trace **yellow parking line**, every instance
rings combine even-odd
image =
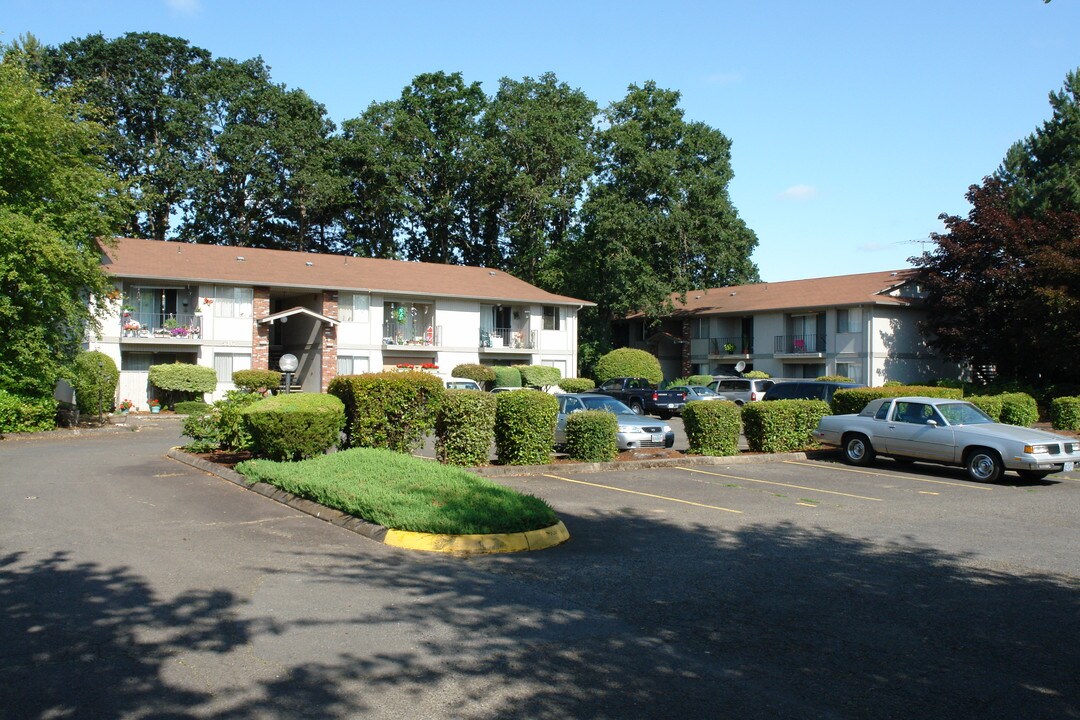
[[[793,461],[781,461],[787,464],[793,464],[808,467],[812,467],[824,470],[838,470],[846,472],[891,478],[896,478],[913,480],[926,483],[937,484],[987,491],[994,490],[990,487],[956,482],[934,480],[920,477],[855,469],[841,465],[823,465],[812,463]]]
[[[699,503],[658,495],[629,490],[621,488],[594,483],[548,474],[542,474],[546,477],[568,482],[609,490],[680,503],[703,508],[714,509],[737,514],[742,514],[742,511]]]
[[[919,490],[918,493],[921,494],[931,495],[938,496],[941,494],[937,492]]]
[[[677,467],[676,469],[684,470],[690,472],[745,481],[779,486],[847,497],[872,501],[884,501],[883,499],[815,488],[785,483],[755,479],[701,470],[693,468],[683,467]]]
[[[799,502],[796,504],[802,506],[807,507],[818,507],[818,506],[812,503]]]

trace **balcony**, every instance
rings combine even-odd
[[[507,328],[495,328],[490,330],[482,329],[479,333],[479,346],[481,351],[524,350],[532,350],[537,348],[537,330],[514,330]]]
[[[166,341],[173,342],[186,342],[202,339],[202,315],[198,313],[165,313],[123,312],[120,321],[120,334],[121,342],[142,341],[150,340],[156,342]]]
[[[398,350],[427,349],[442,345],[442,326],[428,326],[424,328],[410,328],[406,325],[398,322],[388,322],[383,324],[383,347]]]
[[[731,337],[709,338],[709,357],[718,359],[727,358],[735,358],[748,359],[754,352],[752,340],[741,336],[735,336]]]
[[[826,349],[826,338],[824,334],[790,335],[775,336],[774,355],[792,355],[808,357],[824,357]]]

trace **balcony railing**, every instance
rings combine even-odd
[[[123,312],[120,319],[120,333],[122,338],[129,338],[181,340],[200,339],[202,335],[202,315],[198,313],[167,313]]]
[[[537,347],[537,331],[523,330],[514,330],[507,328],[496,328],[494,329],[482,329],[479,333],[479,344],[481,349],[524,349],[531,350]]]
[[[442,346],[442,327],[429,325],[425,328],[415,328],[411,329],[400,323],[391,322],[383,324],[383,345],[398,348]]]
[[[709,353],[715,356],[741,356],[754,353],[752,341],[748,338],[744,338],[740,336],[732,337],[710,338]]]
[[[789,335],[775,336],[774,352],[781,354],[825,354],[826,341],[825,334],[810,334],[808,335]]]

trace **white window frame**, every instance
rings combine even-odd
[[[214,286],[214,316],[222,318],[252,318],[253,292],[251,287],[235,286]]]
[[[250,369],[251,365],[251,355],[248,353],[243,353],[215,352],[213,357],[214,367],[217,377],[218,383],[233,383],[232,376],[236,370]],[[246,358],[246,364],[242,362],[236,362]]]
[[[361,356],[343,355],[339,354],[337,358],[337,376],[360,374],[370,372],[370,359],[367,355]],[[348,371],[343,371],[343,363],[348,363]],[[361,369],[357,369],[357,365],[361,365]]]
[[[563,319],[562,314],[564,309],[559,306],[543,306],[542,311],[542,326],[545,331],[561,331]],[[549,328],[549,320],[551,325]],[[551,313],[549,316],[549,309]]]
[[[836,330],[837,334],[845,334],[851,332],[850,312],[848,308],[841,308],[836,310]]]
[[[339,321],[343,323],[368,323],[370,316],[370,298],[369,294],[353,293],[341,293],[339,297],[338,314]]]

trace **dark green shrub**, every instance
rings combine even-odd
[[[854,380],[848,377],[840,375],[826,375],[824,376],[820,376],[816,378],[817,381],[836,382],[854,382]]]
[[[611,412],[586,410],[571,414],[566,420],[566,451],[571,459],[588,462],[607,462],[612,460],[618,455],[618,446],[616,436],[618,429],[617,417]]]
[[[505,465],[546,464],[550,459],[554,443],[554,431],[558,414],[558,401],[553,395],[534,390],[521,390],[497,394],[495,429],[495,441],[499,462]]]
[[[1054,399],[1050,405],[1050,417],[1053,429],[1076,431],[1080,430],[1080,397],[1068,396]]]
[[[688,378],[687,385],[707,385],[714,380],[711,375],[693,375]]]
[[[56,428],[57,403],[52,397],[30,398],[0,390],[0,433],[6,432],[10,433],[48,431]],[[112,401],[112,395],[108,400],[110,406]]]
[[[338,443],[341,430],[345,423],[345,408],[341,400],[331,395],[323,394],[298,393],[286,394],[260,399],[241,410],[251,435],[253,450],[258,454],[277,461],[290,461],[306,459],[321,454]]]
[[[496,375],[494,383],[495,387],[510,387],[515,388],[522,387],[522,379],[520,371],[516,367],[494,366],[493,369]]]
[[[78,352],[74,360],[71,381],[76,393],[76,405],[81,413],[96,415],[111,411],[114,405],[119,378],[119,371],[112,357],[99,351]]]
[[[994,395],[986,396],[969,396],[964,399],[980,409],[995,421],[1000,421],[1003,405],[1002,396]]]
[[[472,390],[461,390],[446,394],[439,408],[435,426],[437,459],[444,464],[467,466],[487,465],[490,458],[490,449],[494,439],[496,396],[489,393]]]
[[[854,388],[840,389],[835,392],[831,402],[832,414],[857,414],[872,400],[884,397],[919,396],[940,398],[963,399],[962,390],[944,387],[899,385],[868,388]]]
[[[1002,403],[1000,422],[1023,427],[1029,427],[1035,424],[1039,419],[1039,412],[1037,402],[1031,395],[1021,392],[1014,392],[1000,395]]]
[[[210,406],[206,402],[195,400],[197,401],[185,401],[177,402],[173,409],[178,414],[184,414],[188,415],[193,414],[198,414],[208,410]]]
[[[236,390],[226,392],[225,397],[214,403],[219,429],[219,440],[221,447],[225,449],[242,450],[253,449],[253,439],[243,413],[245,409],[263,398],[259,394]]]
[[[454,367],[451,373],[452,377],[467,379],[471,379],[478,383],[483,389],[490,389],[496,381],[496,372],[492,367],[478,364],[462,364]]]
[[[166,407],[173,407],[177,401],[197,399],[204,393],[213,392],[217,386],[217,376],[214,368],[186,363],[171,363],[173,364],[156,365],[149,367],[149,382],[160,391],[158,395]]]
[[[188,414],[184,419],[182,429],[183,435],[191,438],[192,442],[184,446],[185,450],[198,453],[215,451],[221,447],[220,440],[221,433],[219,423],[219,415],[212,406],[203,404],[204,411]]]
[[[391,371],[338,377],[331,381],[327,391],[342,400],[346,409],[346,445],[350,447],[377,447],[407,453],[419,446],[425,435],[433,430],[439,405],[445,394],[442,380],[435,375],[418,371],[395,372]]]
[[[251,393],[256,393],[262,390],[274,390],[280,386],[282,375],[280,371],[249,369],[233,371],[232,380],[237,389]]]
[[[514,366],[520,372],[523,386],[538,389],[545,389],[553,385],[556,385],[561,378],[561,372],[556,368],[547,366],[527,365]]]
[[[580,393],[589,391],[595,389],[596,385],[593,380],[586,378],[563,378],[557,384],[559,388],[569,393]]]
[[[739,455],[738,441],[742,430],[742,418],[739,406],[729,401],[715,400],[713,401],[695,401],[687,404],[683,410],[682,416],[691,454],[704,455]]]
[[[758,452],[790,452],[817,447],[812,435],[820,418],[830,414],[829,405],[822,400],[780,400],[776,401],[747,403],[742,409],[742,416],[744,431],[750,450]]]
[[[601,384],[610,379],[618,377],[638,377],[645,378],[655,385],[659,385],[663,379],[663,373],[658,359],[653,355],[643,350],[628,348],[619,348],[604,355],[597,361],[594,371],[597,382]]]

